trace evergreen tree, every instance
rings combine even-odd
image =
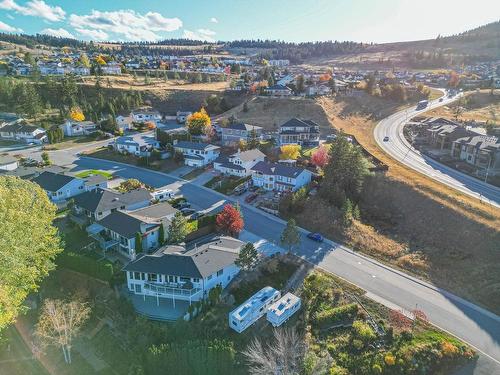
[[[286,226],[283,231],[280,238],[280,242],[289,252],[292,251],[294,246],[300,244],[300,234],[298,228],[294,219],[293,218],[287,221]]]
[[[258,253],[253,244],[254,243],[247,242],[249,243],[245,244],[241,250],[235,263],[237,266],[245,270],[250,268],[254,265],[258,258]]]
[[[181,212],[177,211],[174,217],[171,222],[168,233],[168,242],[171,244],[176,244],[182,242],[185,238],[188,233],[188,226],[187,219],[183,216]]]
[[[324,170],[324,177],[321,192],[322,196],[338,207],[341,207],[347,197],[352,201],[357,201],[366,175],[369,173],[366,161],[359,147],[352,145],[342,133],[332,143],[329,153],[329,161]]]
[[[353,219],[353,207],[352,203],[350,199],[345,199],[345,200],[342,206],[342,226],[347,227],[352,223]]]
[[[163,223],[161,223],[159,229],[159,236],[158,234],[159,240],[159,244],[162,245],[165,241],[165,232]]]
[[[142,253],[143,251],[142,242],[142,238],[141,233],[137,232],[135,236],[135,253],[138,254]]]

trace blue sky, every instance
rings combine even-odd
[[[0,31],[8,32],[43,33],[87,40],[153,40],[182,37],[205,40],[264,39],[277,39],[291,41],[348,40],[371,42],[382,42],[416,40],[457,33],[490,22],[500,19],[500,0],[476,0],[472,2],[460,0],[257,0],[107,0],[0,0]]]

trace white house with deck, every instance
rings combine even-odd
[[[175,245],[170,245],[162,247],[152,254],[146,254],[138,257],[124,267],[127,279],[127,287],[130,293],[144,297],[151,296],[155,298],[158,306],[160,306],[160,299],[169,299],[175,305],[176,301],[191,302],[207,298],[210,290],[220,284],[224,289],[238,273],[240,269],[234,264],[244,243],[242,241],[229,237],[217,237],[203,242],[199,242],[185,246]]]
[[[311,183],[312,173],[306,169],[293,166],[282,163],[274,163],[263,161],[259,162],[251,168],[252,174],[252,182],[254,186],[258,186],[270,191],[274,190],[279,191],[295,191],[308,184]]]
[[[174,140],[173,146],[176,152],[182,153],[184,157],[185,165],[195,167],[203,167],[209,164],[218,158],[220,154],[220,147],[210,144],[200,142],[182,141]]]
[[[238,150],[238,152],[228,156],[221,156],[214,161],[214,169],[224,174],[239,177],[243,177],[251,175],[251,168],[261,161],[264,161],[266,156],[261,151],[257,149],[252,150],[242,151]]]

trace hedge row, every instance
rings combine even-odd
[[[99,261],[86,256],[71,252],[63,252],[57,257],[56,262],[60,267],[83,273],[98,279],[109,282],[112,279],[114,272],[113,264],[108,261]]]
[[[314,319],[314,323],[319,326],[323,326],[338,323],[346,320],[350,320],[354,319],[357,314],[358,310],[358,305],[354,303],[343,305],[338,307],[334,307],[320,311],[316,313]]]

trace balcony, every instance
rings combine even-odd
[[[152,295],[156,295],[164,297],[168,297],[173,298],[178,297],[191,298],[202,291],[200,290],[202,289],[193,287],[191,283],[171,283],[161,284],[148,282],[144,282],[144,289],[148,294]]]

